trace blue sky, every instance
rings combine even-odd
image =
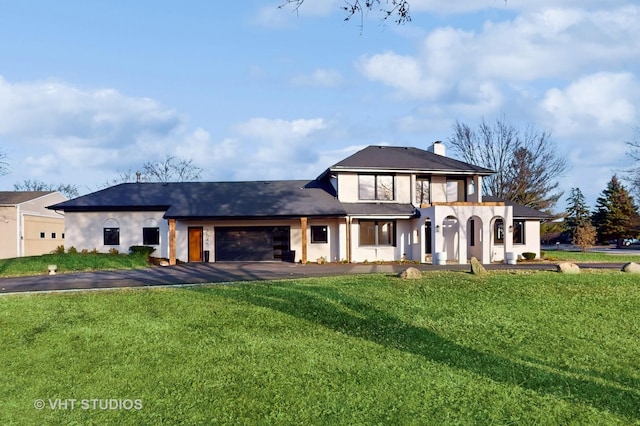
[[[7,154],[12,173],[0,178],[0,189],[7,190],[26,179],[77,185],[82,193],[92,192],[121,173],[170,155],[191,160],[204,169],[203,180],[313,179],[329,166],[368,144],[386,144],[427,148],[435,140],[447,141],[457,120],[476,126],[483,117],[490,122],[501,116],[519,127],[531,124],[551,134],[571,167],[562,181],[562,190],[580,187],[591,205],[614,173],[629,166],[625,145],[640,122],[640,5],[634,0],[542,0],[532,1],[472,0],[411,0],[413,21],[407,25],[381,24],[376,13],[365,20],[362,32],[358,21],[344,22],[339,0],[307,0],[297,15],[290,8],[278,9],[280,2],[258,1],[227,2],[154,0],[97,2],[24,0],[20,2],[0,0],[0,148]]]

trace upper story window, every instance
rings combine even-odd
[[[394,175],[359,175],[359,200],[378,200],[389,201],[394,200]]]
[[[415,205],[419,206],[423,204],[430,204],[430,179],[427,177],[416,177],[415,194]]]
[[[447,202],[467,201],[466,192],[466,183],[464,179],[447,179],[446,190]]]

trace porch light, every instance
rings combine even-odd
[[[513,225],[510,225],[508,229],[510,231],[508,232],[513,232]]]
[[[440,225],[436,225],[436,232],[440,232]]]

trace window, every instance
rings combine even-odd
[[[311,226],[311,243],[327,243],[328,241],[328,231],[326,226]]]
[[[415,205],[419,206],[423,204],[430,204],[430,182],[429,178],[418,177],[416,178],[415,195]]]
[[[159,227],[143,227],[143,245],[159,245],[160,238]]]
[[[475,221],[474,219],[470,219],[469,222],[469,246],[473,247],[474,245],[475,247]]]
[[[395,222],[391,221],[382,221],[360,220],[359,224],[360,230],[360,246],[373,245],[388,246],[395,245]]]
[[[503,244],[504,242],[504,221],[501,219],[496,219],[495,223],[494,224],[494,242],[498,244]]]
[[[54,232],[51,233],[51,238],[54,239],[56,238],[56,233]]]
[[[446,187],[447,194],[447,202],[466,201],[465,181],[460,179],[448,179]]]
[[[359,175],[359,200],[383,200],[387,201],[394,200],[394,175]]]
[[[43,239],[45,238],[45,232],[40,232],[40,238]]]
[[[522,220],[514,220],[513,225],[513,243],[516,244],[525,244],[525,230],[524,221]]]
[[[104,245],[118,245],[120,244],[119,237],[119,228],[104,228]]]

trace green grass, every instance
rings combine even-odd
[[[491,273],[481,279],[462,272],[432,272],[420,280],[403,281],[393,276],[367,275],[183,288],[2,296],[0,300],[0,424],[499,424],[640,424],[640,294],[637,276],[616,272],[563,275],[551,272]],[[141,400],[141,410],[91,410],[80,407],[81,399]],[[48,399],[78,399],[76,409],[51,410]],[[40,411],[33,407],[36,400],[44,399],[46,407]]]
[[[556,250],[547,250],[545,254],[544,258],[551,261],[567,261],[588,263],[591,262],[618,263],[633,262],[640,263],[640,251],[630,250],[628,254],[612,254],[601,252],[588,252]]]
[[[0,277],[18,276],[39,275],[48,273],[48,265],[57,265],[57,273],[63,273],[84,271],[103,270],[130,269],[150,266],[146,259],[142,256],[123,255],[123,254],[116,255],[99,253],[65,253],[63,254],[49,254],[38,256],[34,256],[6,259],[0,259]]]

